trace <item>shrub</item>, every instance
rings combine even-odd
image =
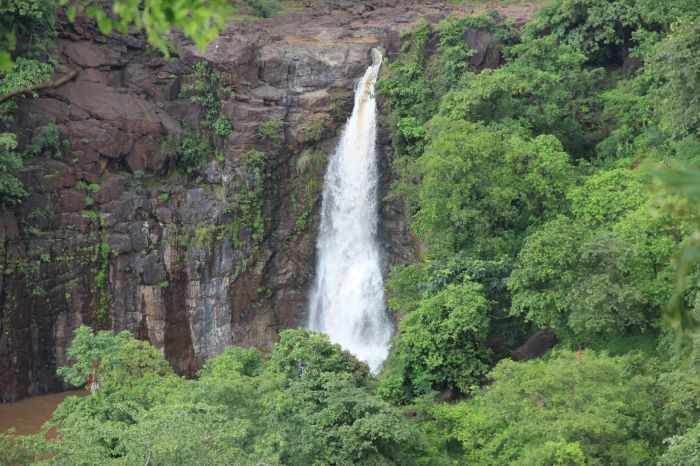
[[[58,128],[55,124],[50,123],[36,129],[31,141],[25,149],[25,157],[35,157],[41,155],[46,155],[55,159],[62,159],[65,154],[66,149],[70,150],[70,145],[67,140],[61,141]]]
[[[136,170],[128,180],[127,183],[127,188],[132,189],[138,193],[143,193],[145,188],[145,179],[146,175],[144,171],[140,170]]]
[[[272,141],[279,141],[282,137],[281,130],[284,126],[284,121],[279,118],[273,118],[259,124],[256,129],[256,135],[259,139],[263,140]]]
[[[181,139],[176,155],[176,159],[178,166],[184,170],[189,174],[195,173],[203,162],[210,159],[214,154],[214,149],[209,142],[190,133]]]
[[[28,194],[23,187],[22,182],[14,175],[23,169],[23,164],[20,155],[15,152],[16,144],[16,136],[11,133],[0,133],[0,203],[5,204],[15,203]]]
[[[213,126],[215,133],[219,136],[225,137],[232,133],[233,129],[229,121],[225,116],[221,114],[215,121]]]

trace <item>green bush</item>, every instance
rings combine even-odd
[[[283,136],[281,131],[284,127],[284,121],[279,118],[272,118],[259,124],[256,129],[256,135],[259,139],[263,140],[272,141],[279,141]]]
[[[187,134],[180,141],[176,154],[176,159],[177,165],[187,173],[192,174],[198,171],[202,163],[209,160],[214,156],[215,150],[209,142],[193,134]]]
[[[17,143],[14,133],[0,133],[0,202],[4,205],[15,203],[27,195],[22,183],[16,176],[23,168],[23,164],[21,156],[15,151]]]
[[[226,137],[233,131],[231,125],[227,118],[221,113],[222,107],[222,101],[232,97],[233,91],[228,87],[224,85],[224,80],[223,76],[215,72],[208,62],[200,62],[194,65],[193,71],[188,78],[190,82],[183,85],[180,91],[180,97],[187,98],[192,102],[199,105],[205,111],[205,115],[202,124],[205,129],[212,130],[219,136]]]
[[[213,126],[215,133],[219,136],[225,137],[232,133],[233,129],[228,119],[223,115],[219,115],[219,116],[214,123]]]
[[[55,124],[50,123],[36,129],[30,143],[27,146],[25,150],[25,157],[35,157],[41,155],[46,155],[55,159],[61,159],[67,154],[66,148],[70,151],[70,145],[67,140],[61,141],[58,128]]]
[[[132,189],[138,193],[143,193],[145,190],[145,181],[146,175],[144,171],[140,170],[135,170],[132,175],[127,181],[127,188]]]
[[[279,6],[277,0],[245,0],[245,2],[249,7],[252,11],[253,15],[258,17],[265,18],[269,18],[273,15],[275,11]]]

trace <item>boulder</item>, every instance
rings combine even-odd
[[[516,361],[524,361],[541,357],[544,355],[553,347],[556,340],[555,334],[548,329],[544,329],[531,336],[520,346],[514,350],[511,357]]]
[[[468,28],[463,37],[465,43],[470,49],[474,50],[474,54],[468,59],[471,65],[478,69],[495,68],[499,66],[501,61],[500,45],[492,32],[474,28]]]

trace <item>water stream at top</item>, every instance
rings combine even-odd
[[[381,251],[377,236],[378,216],[378,174],[376,144],[376,126],[377,112],[374,94],[374,87],[382,60],[381,52],[372,49],[372,63],[356,87],[353,112],[343,130],[337,147],[330,160],[324,181],[320,229],[317,241],[317,259],[315,280],[310,293],[309,328],[328,334],[333,341],[363,360],[376,372],[388,354],[388,347],[393,328],[385,306],[381,268]]]

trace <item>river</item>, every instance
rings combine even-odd
[[[69,396],[85,396],[88,392],[84,390],[79,390],[52,394],[35,396],[11,403],[0,403],[0,432],[4,433],[11,428],[16,428],[16,434],[25,435],[32,434],[40,432],[43,423],[50,419],[57,406],[65,399]]]

